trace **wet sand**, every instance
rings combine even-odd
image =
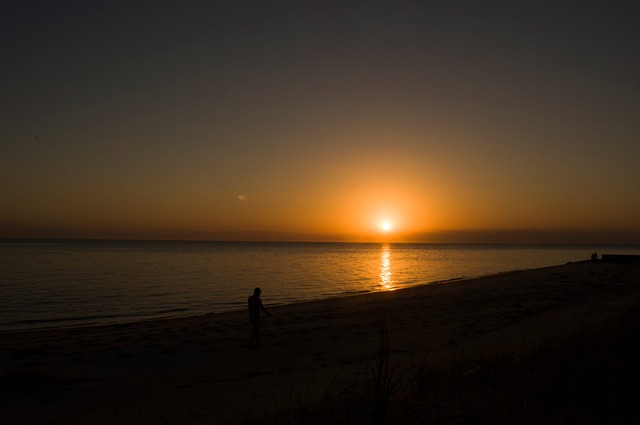
[[[274,317],[263,319],[260,348],[248,349],[250,330],[246,311],[122,325],[0,333],[0,424],[144,424],[151,423],[202,424],[223,423],[267,410],[290,406],[314,398],[333,388],[367,381],[378,340],[382,310],[390,333],[391,360],[396,367],[419,365],[433,357],[480,349],[488,350],[532,343],[614,318],[640,301],[640,263],[580,262],[566,265],[386,292],[269,308],[269,288],[263,288],[263,301]]]

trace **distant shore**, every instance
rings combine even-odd
[[[0,333],[0,383],[2,424],[83,424],[194,423],[224,423],[228,418],[238,419],[264,411],[268,412],[315,398],[344,383],[366,381],[378,342],[382,310],[389,330],[390,360],[395,367],[407,368],[439,356],[481,348],[514,347],[569,333],[588,324],[596,325],[621,314],[640,301],[640,264],[634,263],[585,262],[505,273],[474,279],[288,305],[268,307],[268,297],[263,300],[274,317],[264,319],[259,349],[248,349],[249,329],[246,311],[105,326]]]

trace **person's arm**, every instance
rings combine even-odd
[[[260,306],[263,312],[266,313],[270,318],[271,316],[271,315],[267,310],[262,303],[262,300],[260,303]]]

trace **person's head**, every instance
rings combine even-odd
[[[254,294],[255,296],[259,296],[261,293],[261,289],[258,287],[257,286],[254,290]]]

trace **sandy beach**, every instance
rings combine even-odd
[[[205,424],[221,423],[312,399],[337,386],[366,380],[378,341],[381,310],[385,315],[390,335],[391,360],[395,367],[406,368],[436,357],[473,349],[514,346],[571,332],[588,324],[596,325],[619,315],[640,301],[640,263],[609,263],[600,261],[575,263],[533,270],[511,272],[489,277],[293,305],[269,307],[269,287],[263,287],[262,299],[273,316],[263,320],[260,348],[248,349],[250,330],[246,311],[121,325],[0,333],[0,424]]]

